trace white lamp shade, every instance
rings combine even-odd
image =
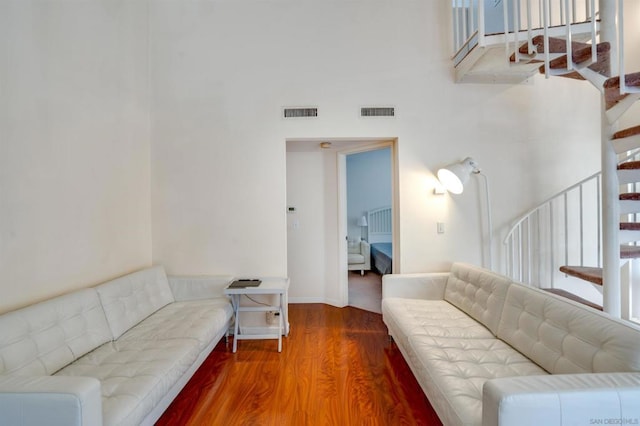
[[[448,191],[455,194],[459,194],[463,192],[464,187],[464,183],[460,176],[454,172],[446,168],[438,170],[437,175],[438,179],[445,188]]]
[[[454,194],[459,194],[463,192],[464,186],[468,180],[471,173],[477,170],[477,166],[473,159],[467,157],[464,161],[447,166],[438,170],[437,177],[446,190]]]
[[[358,226],[365,227],[369,226],[368,225],[367,218],[364,216],[362,216],[362,217],[358,219]]]

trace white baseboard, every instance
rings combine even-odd
[[[315,303],[322,303],[341,308],[346,306],[346,305],[334,299],[329,299],[317,297],[289,297],[288,300],[289,304],[294,303],[304,304]]]

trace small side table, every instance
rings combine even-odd
[[[289,278],[261,278],[262,282],[258,287],[232,288],[224,288],[224,294],[229,296],[234,310],[235,323],[234,328],[233,351],[235,353],[237,349],[237,340],[243,340],[272,339],[278,339],[278,352],[282,351],[282,336],[288,328],[288,314],[286,306],[287,302],[287,292],[289,284]],[[278,330],[277,334],[242,334],[239,327],[240,319],[240,312],[268,312],[275,311],[279,312],[278,319]],[[279,300],[279,305],[241,306],[242,295],[277,295]]]

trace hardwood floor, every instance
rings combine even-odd
[[[352,307],[338,308],[321,304],[289,304],[290,335],[283,340],[283,352],[277,353],[277,340],[239,341],[237,354],[231,352],[232,341],[219,343],[211,354],[156,424],[161,425],[397,425],[437,425],[441,424],[395,344],[390,342],[381,315]]]

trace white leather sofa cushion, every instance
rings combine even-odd
[[[13,374],[25,376],[50,375],[102,344],[111,340],[111,332],[106,321],[98,295],[94,289],[85,289],[55,298],[0,316],[0,374]]]
[[[438,337],[480,339],[493,338],[492,333],[482,325],[446,301],[440,300],[408,299],[400,298],[384,298],[382,302],[383,317],[390,334],[394,336],[397,345],[413,371],[415,376],[419,377],[424,374],[421,363],[417,361],[414,349],[411,345],[409,338],[413,335]]]
[[[640,328],[629,323],[614,319],[592,309],[543,291],[515,284],[509,288],[503,314],[498,333],[499,337],[549,372],[555,374],[601,372],[625,372],[640,371]]]
[[[382,300],[382,309],[385,320],[389,328],[394,330],[393,336],[402,336],[406,338],[413,335],[423,335],[437,337],[470,338],[489,338],[493,337],[492,333],[485,327],[454,306],[445,301],[439,300],[408,299],[400,298],[388,298]]]
[[[102,408],[99,381],[93,378],[81,377],[35,376],[6,376],[0,375],[0,423],[4,426],[19,426],[63,425],[67,426],[102,425]]]
[[[109,326],[115,339],[119,338],[123,333],[156,311],[174,300],[164,269],[160,266],[155,266],[118,278],[95,287],[102,303]]]
[[[199,354],[199,345],[196,339],[168,339],[166,340],[120,341],[107,343],[58,372],[58,376],[85,376],[100,379],[102,388],[103,425],[138,425],[193,363]]]
[[[487,381],[483,390],[483,426],[530,426],[603,425],[635,425],[640,421],[640,374],[626,373],[608,373],[604,374],[589,373],[579,374],[504,378]]]
[[[192,338],[197,340],[199,344],[199,351],[203,349],[218,337],[220,330],[225,330],[233,314],[232,306],[226,297],[219,298],[176,302],[164,307],[146,319],[123,334],[118,341],[135,340],[133,341],[185,338]]]
[[[444,300],[444,293],[449,275],[448,271],[439,273],[425,273],[403,274],[387,274],[382,277],[382,299],[392,298],[405,298],[435,300]]]
[[[422,374],[417,378],[429,397],[432,405],[443,423],[449,426],[456,425],[480,425],[482,417],[482,391],[484,383],[491,378],[548,374],[544,370],[500,340],[494,337],[483,339],[465,339],[414,335],[409,337],[409,343],[414,352]]]
[[[168,276],[168,281],[175,301],[181,301],[221,297],[225,288],[232,282],[233,277],[225,275],[208,275],[206,276]]]
[[[348,264],[360,264],[364,263],[365,260],[363,255],[361,254],[348,253]]]
[[[496,335],[503,308],[507,290],[512,282],[506,277],[478,267],[462,263],[454,263],[451,268],[445,290],[444,299],[463,311],[479,322],[485,325],[492,333]]]

